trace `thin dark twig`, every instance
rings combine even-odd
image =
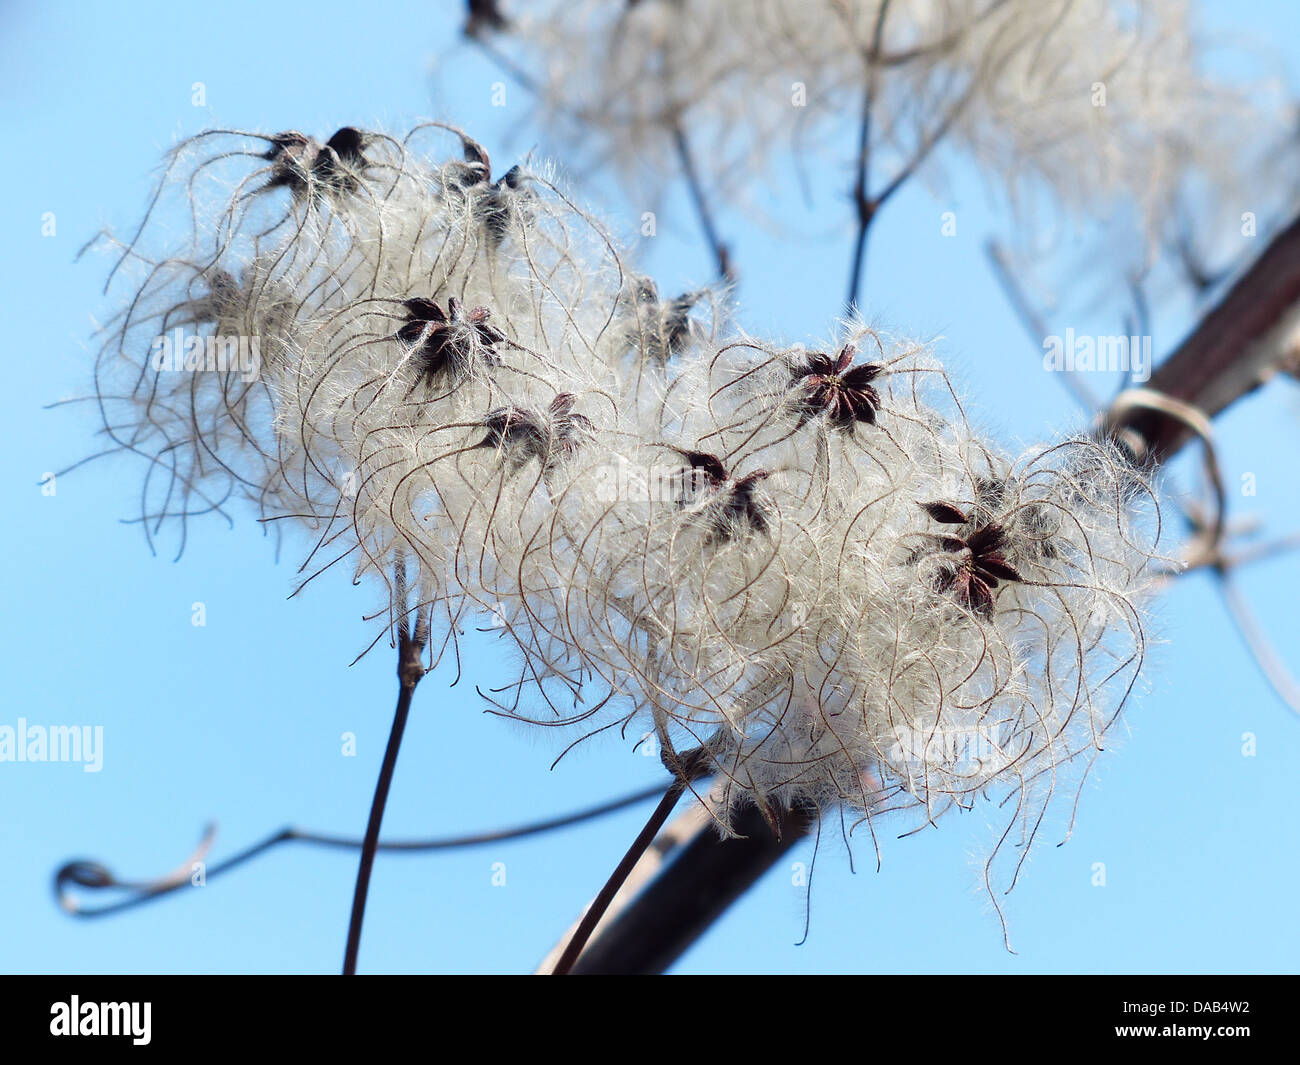
[[[572,969],[597,926],[637,863],[652,844],[666,823],[677,803],[692,781],[700,776],[708,763],[708,757],[704,749],[697,749],[672,760],[676,778],[664,793],[663,797],[605,884],[587,909],[552,971],[552,975],[567,975]]]
[[[974,87],[968,87],[960,99],[954,103],[936,126],[924,135],[913,151],[910,158],[876,194],[869,193],[870,141],[873,103],[877,73],[875,65],[870,65],[864,91],[862,117],[859,134],[858,172],[853,198],[858,212],[859,228],[855,242],[849,290],[846,300],[846,314],[852,314],[860,303],[866,249],[870,227],[880,210],[917,171],[947,134],[974,97]],[[875,31],[876,51],[882,38],[885,18],[889,7],[889,0],[884,0],[879,11]]]
[[[875,63],[867,57],[868,68],[863,91],[861,118],[859,128],[856,176],[853,198],[858,214],[858,227],[852,256],[849,286],[846,298],[846,311],[851,314],[859,303],[869,229],[880,204],[869,195],[870,169],[870,144],[872,117],[877,79]],[[880,54],[889,0],[885,0],[881,5],[874,28],[871,55]]]
[[[1015,275],[1007,253],[997,240],[989,240],[984,248],[993,272],[1009,303],[1035,345],[1041,345],[1048,335],[1047,326],[1038,312],[1033,306]],[[1074,371],[1069,371],[1058,375],[1073,399],[1090,415],[1101,409],[1101,401]]]
[[[481,34],[471,37],[477,47],[481,50],[504,71],[518,82],[524,89],[540,98],[541,88],[534,77]]]
[[[574,975],[651,974],[664,972],[724,911],[749,890],[761,876],[808,833],[817,819],[816,809],[803,803],[775,811],[779,831],[773,831],[766,813],[755,806],[742,809],[732,819],[737,838],[722,839],[710,824],[699,829],[690,842],[682,844],[676,857],[638,895],[616,920],[598,934],[574,967]]]
[[[685,131],[679,122],[673,126],[673,141],[685,182],[696,212],[698,220],[706,240],[713,254],[719,279],[725,282],[734,281],[728,248],[719,235]]]
[[[343,970],[344,975],[355,975],[362,927],[370,879],[385,807],[415,686],[402,683],[393,723],[373,797],[356,880],[347,937]]]
[[[398,641],[398,671],[400,690],[394,718],[374,794],[361,853],[348,929],[343,970],[344,975],[355,975],[368,889],[385,808],[414,691],[425,670],[422,660],[422,653],[428,639],[427,616],[422,610],[417,612],[413,628],[403,621]],[[399,560],[396,571],[395,603],[405,609],[406,595],[405,563]]]
[[[1222,562],[1213,566],[1219,589],[1232,619],[1248,650],[1268,683],[1280,699],[1292,712],[1300,714],[1300,685],[1292,675],[1250,607],[1248,601],[1232,578],[1231,567]]]
[[[190,884],[192,863],[206,850],[213,833],[209,827],[199,848],[175,873],[146,882],[121,881],[100,863],[87,860],[68,861],[54,876],[54,891],[60,907],[73,916],[86,918],[104,916],[132,908],[165,896]],[[417,840],[379,840],[376,851],[394,853],[416,853],[465,848],[519,839],[584,823],[663,795],[663,785],[658,784],[600,805],[544,820],[513,827],[459,836]],[[284,843],[299,843],[335,849],[360,849],[363,839],[315,832],[286,826],[227,859],[204,869],[205,883]],[[97,908],[82,907],[68,889],[74,885],[87,890],[124,890],[133,892],[131,897]]]
[[[845,308],[851,313],[858,306],[869,230],[877,208],[865,189],[869,163],[869,134],[871,119],[871,90],[870,82],[864,93],[863,115],[860,130],[858,177],[853,198],[858,211],[858,227],[852,254],[850,278]]]
[[[567,976],[622,884],[663,827],[685,790],[685,782],[675,781],[665,792],[663,797],[611,875],[586,911],[551,974]]]
[[[1283,553],[1300,548],[1300,532],[1293,532],[1285,536],[1265,543],[1255,544],[1237,551],[1229,561],[1230,567],[1235,568],[1255,562],[1271,558]]]
[[[1257,545],[1254,551],[1229,555],[1225,546],[1227,526],[1222,511],[1226,501],[1221,478],[1211,473],[1211,485],[1216,504],[1215,518],[1208,521],[1198,507],[1185,507],[1185,516],[1193,532],[1185,566],[1166,572],[1165,577],[1174,579],[1199,570],[1209,570],[1217,584],[1232,621],[1256,664],[1278,697],[1291,711],[1300,714],[1300,685],[1293,676],[1251,608],[1248,600],[1232,578],[1238,566],[1289,550],[1300,544],[1300,536],[1294,535],[1267,544]]]

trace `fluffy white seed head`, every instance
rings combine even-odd
[[[249,500],[260,518],[304,532],[303,582],[341,563],[383,589],[388,624],[421,615],[435,631],[432,665],[470,614],[488,614],[512,648],[518,676],[492,685],[498,712],[562,729],[567,740],[616,728],[654,729],[667,755],[702,747],[721,785],[720,828],[739,803],[845,805],[868,824],[889,813],[921,825],[983,796],[1010,803],[1021,838],[1032,840],[1044,809],[1101,747],[1144,662],[1142,599],[1150,582],[1159,519],[1149,486],[1112,445],[1081,436],[1009,456],[974,432],[940,364],[926,346],[843,321],[829,342],[808,347],[764,342],[730,325],[721,293],[662,294],[541,166],[496,172],[480,147],[456,131],[428,125],[402,138],[343,129],[326,143],[297,135],[203,134],[174,151],[154,209],[113,270],[124,308],[108,325],[96,373],[107,433],[148,465],[142,513],[150,529]],[[258,366],[184,367],[158,361],[156,339],[180,329],[184,337],[258,339]]]

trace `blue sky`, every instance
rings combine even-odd
[[[79,923],[58,912],[49,889],[52,869],[73,856],[101,858],[124,877],[156,876],[184,858],[209,820],[219,822],[214,861],[286,823],[345,834],[362,831],[396,695],[392,661],[382,652],[347,667],[373,633],[360,617],[373,603],[339,574],[291,602],[292,549],[280,564],[253,518],[196,525],[183,558],[151,557],[132,515],[140,471],[129,462],[98,462],[59,479],[53,498],[40,493],[40,478],[95,450],[93,411],[45,405],[87,390],[93,315],[105,313],[102,260],[73,261],[78,247],[102,225],[130,228],[146,203],[159,157],[177,138],[214,124],[326,135],[342,124],[398,128],[429,115],[462,124],[503,161],[546,143],[526,124],[523,90],[511,88],[506,109],[489,106],[497,70],[458,40],[459,2],[311,5],[7,4],[0,12],[0,142],[9,146],[0,223],[5,362],[15,376],[0,398],[0,465],[6,490],[4,692],[0,721],[103,726],[104,769],[86,774],[77,765],[0,763],[0,972],[336,972],[341,960],[356,856],[289,845],[212,884],[114,918]],[[811,893],[811,935],[800,947],[808,898],[791,873],[812,851],[800,846],[678,963],[676,972],[1294,972],[1300,952],[1293,888],[1300,866],[1294,792],[1300,725],[1259,678],[1205,576],[1182,579],[1164,598],[1149,688],[1127,711],[1128,734],[1089,780],[1072,841],[1040,849],[1007,905],[1016,956],[1007,953],[971,860],[991,843],[987,818],[975,813],[908,840],[885,840],[882,871],[862,847],[852,875],[842,842],[824,838]],[[644,807],[558,834],[459,852],[378,860],[360,965],[370,972],[529,972],[595,892],[649,811]],[[1001,221],[974,175],[958,167],[942,200],[910,187],[881,215],[869,258],[867,316],[915,335],[935,335],[978,420],[1007,441],[1040,439],[1079,425],[1081,417],[1013,316],[982,259],[982,239]],[[558,764],[550,740],[486,714],[475,690],[500,676],[501,647],[489,637],[470,635],[460,685],[446,669],[420,685],[385,820],[385,836],[451,835],[562,813],[656,781],[663,771],[625,743],[589,744]],[[850,243],[842,171],[817,176],[810,212],[791,188],[774,211],[799,241],[761,231],[735,210],[720,215],[742,273],[739,318],[752,330],[821,338],[839,309]],[[1300,390],[1284,382],[1239,405],[1217,427],[1228,484],[1255,473],[1258,495],[1232,498],[1236,516],[1259,515],[1274,534],[1300,528],[1294,464]],[[666,290],[706,279],[710,270],[684,197],[667,200],[644,259]],[[1243,571],[1242,583],[1284,654],[1300,669],[1292,618],[1300,561],[1295,555]],[[1300,14],[1292,4],[1205,4],[1205,24],[1267,39],[1297,68]],[[641,213],[598,176],[582,190],[625,225]],[[1155,316],[1156,357],[1172,348],[1190,323],[1185,307]],[[958,212],[958,236],[941,237],[938,216]],[[357,757],[340,755],[345,730],[358,735]],[[206,83],[207,108],[190,105],[193,82]],[[206,604],[207,626],[191,625],[192,603]],[[1092,886],[1095,862],[1107,865],[1106,887]],[[55,212],[56,235],[41,236],[44,213]],[[1257,754],[1243,757],[1242,734],[1255,734]],[[1081,316],[1063,324],[1115,332]],[[505,886],[493,886],[493,863],[505,863]]]

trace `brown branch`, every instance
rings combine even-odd
[[[734,826],[744,837],[721,841],[711,823],[705,825],[656,879],[588,948],[571,971],[576,975],[654,974],[663,972],[807,832],[815,825],[816,812],[804,806],[778,813],[778,836],[757,806],[737,813]]]
[[[552,975],[568,975],[621,887],[663,828],[685,789],[685,782],[678,780],[669,786],[660,802],[596,897],[583,915],[564,948],[552,971]]]
[[[1300,302],[1300,217],[1275,239],[1175,351],[1154,372],[1146,388],[1199,409],[1207,418],[1214,418],[1233,403],[1256,389],[1278,371],[1284,354],[1274,333],[1285,321],[1288,312]],[[1151,462],[1165,462],[1189,440],[1193,432],[1177,419],[1150,409],[1128,409],[1105,417],[1103,431],[1137,442]]]
[[[711,820],[711,815],[702,803],[693,803],[670,822],[655,838],[652,844],[643,854],[612,899],[604,914],[596,925],[593,935],[598,937],[621,915],[628,905],[658,874],[669,860],[686,844],[695,838],[697,831]],[[581,917],[568,928],[555,947],[544,957],[535,970],[535,975],[548,975],[554,970],[556,963],[581,921]]]
[[[568,975],[625,882],[653,845],[681,797],[709,766],[708,749],[698,748],[680,757],[665,747],[663,762],[674,774],[674,779],[661,800],[613,872],[577,924],[552,971],[552,975]]]

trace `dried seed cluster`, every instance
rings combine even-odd
[[[142,517],[150,533],[247,499],[273,528],[305,531],[303,582],[340,563],[385,589],[389,624],[418,613],[440,637],[429,650],[436,663],[470,615],[489,612],[514,647],[515,681],[494,687],[498,712],[579,732],[652,727],[667,755],[703,746],[717,770],[722,828],[738,802],[843,804],[868,828],[886,812],[911,810],[922,825],[985,794],[1009,802],[1022,844],[1032,841],[1048,802],[1099,750],[1144,661],[1142,604],[1159,526],[1149,486],[1111,445],[1080,436],[1009,457],[974,432],[938,362],[923,347],[844,322],[834,342],[812,349],[751,339],[722,321],[714,292],[662,301],[652,281],[631,271],[617,242],[542,171],[524,163],[494,182],[486,152],[459,132],[430,124],[399,138],[347,128],[322,143],[299,134],[204,133],[174,151],[149,217],[120,253],[111,281],[125,291],[97,362],[98,399],[110,439],[147,462]],[[158,368],[156,339],[176,331],[202,342],[257,338],[258,367]],[[425,158],[449,143],[459,149],[444,163]],[[191,222],[176,238],[177,211]]]

